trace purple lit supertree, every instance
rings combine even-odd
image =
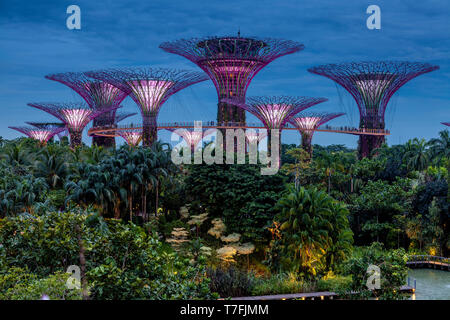
[[[29,103],[28,105],[49,113],[57,118],[65,124],[69,132],[71,146],[74,147],[81,145],[82,133],[83,130],[90,121],[102,113],[111,111],[113,108],[117,108],[117,106],[111,107],[107,109],[105,108],[94,110],[84,104],[78,103]]]
[[[12,126],[8,128],[10,128],[18,131],[26,135],[31,138],[39,141],[41,145],[45,145],[49,139],[50,140],[56,134],[65,130],[65,127],[48,127],[46,128],[28,127],[23,126],[19,127],[14,127]]]
[[[410,80],[422,74],[430,72],[440,68],[426,63],[404,62],[382,61],[380,62],[367,62],[336,64],[332,64],[315,67],[307,71],[330,78],[339,84],[351,94],[355,100],[360,113],[360,128],[373,129],[385,129],[385,110],[390,99],[397,90]],[[360,158],[369,156],[373,150],[380,147],[385,140],[385,136],[360,135],[359,146],[359,154]]]
[[[186,87],[199,82],[207,80],[207,76],[202,73],[182,70],[177,70],[161,68],[133,68],[135,69],[112,70],[108,70],[92,72],[87,73],[88,76],[104,81],[128,93],[140,108],[143,119],[143,145],[148,146],[157,140],[157,117],[161,107],[167,100],[172,95]]]
[[[312,156],[312,140],[315,130],[322,125],[327,122],[333,119],[341,116],[346,113],[309,112],[299,113],[295,117],[291,118],[289,122],[297,128],[301,134],[302,148],[309,153],[310,156]]]
[[[118,133],[123,139],[125,139],[128,145],[134,147],[138,145],[142,139],[142,130],[137,128],[136,129],[129,130],[131,129],[125,130],[119,130]]]
[[[62,130],[57,132],[57,134],[56,134],[60,140],[63,136],[67,136],[68,132],[65,124],[64,123],[54,122],[24,122],[36,128],[43,129],[47,129],[45,130],[56,128],[54,129],[62,127],[64,129]]]
[[[172,128],[174,129],[167,129],[167,130],[177,134],[178,135],[183,138],[183,139],[186,143],[191,148],[191,152],[194,152],[197,146],[202,140],[205,137],[217,131],[214,129],[208,129],[202,128],[202,129],[197,131],[197,130],[178,129]]]
[[[167,52],[180,55],[190,60],[206,72],[213,82],[216,88],[218,96],[218,110],[217,119],[218,123],[228,122],[245,123],[245,111],[238,107],[237,103],[244,103],[247,89],[252,79],[261,69],[274,60],[282,56],[303,50],[304,45],[297,42],[277,39],[262,39],[241,37],[239,33],[238,36],[214,37],[186,39],[162,43],[159,47]],[[223,99],[230,99],[236,102],[224,102]]]
[[[300,97],[278,96],[266,97],[251,97],[247,98],[247,103],[239,104],[238,106],[246,110],[258,118],[264,125],[268,132],[268,150],[270,153],[271,145],[271,129],[277,129],[280,131],[278,141],[281,151],[281,132],[289,120],[298,113],[317,104],[327,101],[328,99],[324,98],[306,97],[298,96]]]
[[[450,122],[442,122],[442,124],[447,125],[445,126],[450,126]]]
[[[114,125],[116,109],[120,107],[120,103],[126,98],[127,93],[108,83],[91,78],[86,75],[86,73],[78,72],[68,72],[66,73],[62,73],[47,75],[45,78],[59,82],[69,87],[79,94],[86,102],[90,108],[94,110],[109,109],[110,111],[102,113],[93,120],[93,127],[109,125]],[[103,137],[93,136],[93,144],[109,147],[115,147],[115,142],[114,137]]]

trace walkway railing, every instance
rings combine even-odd
[[[410,255],[408,258],[407,265],[411,267],[420,267],[427,266],[435,268],[440,268],[441,270],[445,270],[450,271],[450,258],[430,255]]]
[[[381,136],[390,135],[390,131],[383,129],[376,129],[358,128],[346,126],[334,127],[327,125],[318,128],[313,131],[322,132],[331,132],[348,134],[359,135],[379,135]],[[201,128],[212,128],[223,129],[227,128],[256,129],[260,129],[265,130],[266,128],[260,123],[225,122],[221,123],[217,123],[216,121],[201,121]],[[120,125],[96,127],[91,128],[88,133],[91,137],[93,135],[108,136],[115,136],[117,131],[126,130],[142,129],[142,124],[137,124],[135,125],[131,124],[129,125]],[[174,129],[179,128],[192,129],[200,122],[194,121],[183,121],[181,122],[165,122],[158,123],[158,129]],[[289,123],[284,126],[283,130],[298,130],[298,128]]]

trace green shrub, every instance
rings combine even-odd
[[[210,268],[207,269],[207,275],[210,279],[210,288],[212,292],[216,292],[222,297],[240,297],[247,296],[251,295],[255,282],[253,274],[246,271],[240,270],[234,267],[225,268],[218,268],[214,269]]]
[[[351,276],[335,276],[333,277],[320,279],[317,284],[317,290],[320,291],[324,291],[341,292],[347,290],[350,286],[352,282],[352,280]]]
[[[81,300],[81,289],[69,289],[66,284],[70,274],[58,272],[43,279],[34,279],[34,277],[29,277],[27,282],[20,282],[13,287],[7,290],[3,297],[6,300],[38,300],[46,296],[51,300]]]
[[[408,271],[406,263],[407,259],[407,255],[404,249],[390,250],[383,250],[382,244],[378,243],[373,243],[370,247],[362,248],[355,251],[352,257],[345,263],[344,268],[346,274],[352,276],[352,281],[349,290],[359,293],[351,297],[358,298],[365,298],[374,295],[382,299],[402,299],[403,295],[400,293],[400,289],[405,283],[407,277]],[[367,286],[367,282],[371,274],[367,273],[370,265],[374,265],[380,268],[380,289],[376,290],[369,290]]]
[[[188,260],[182,259],[175,253],[170,252],[153,234],[149,234],[144,228],[115,219],[105,220],[98,215],[71,213],[49,213],[41,216],[19,217],[0,220],[0,273],[6,273],[6,266],[27,269],[41,280],[57,272],[65,272],[70,265],[80,265],[80,247],[77,236],[81,237],[86,263],[86,277],[91,299],[183,299],[214,298],[209,289],[209,281],[205,276],[205,268],[203,264],[190,265]],[[27,290],[24,289],[20,292],[28,295]],[[40,284],[35,288],[39,288],[44,284]]]
[[[297,293],[309,292],[314,291],[315,286],[313,282],[308,282],[304,280],[300,279],[293,273],[279,273],[269,277],[265,277],[257,278],[256,283],[252,291],[253,295],[259,296],[260,295],[286,294]]]

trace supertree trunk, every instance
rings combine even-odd
[[[312,156],[312,150],[313,152],[312,143],[312,134],[308,132],[305,131],[301,133],[302,140],[301,138],[302,148],[302,149],[306,151],[309,155],[311,160]]]
[[[219,102],[218,107],[217,120],[218,124],[229,124],[233,123],[235,126],[236,124],[245,125],[246,119],[245,110],[237,106],[224,102]],[[234,143],[234,152],[236,153],[238,148],[237,144],[237,140],[235,138]],[[226,137],[226,129],[220,129],[222,133],[223,137]],[[224,140],[224,148],[226,151],[226,140]]]
[[[364,135],[360,135],[359,141],[358,144],[358,155],[359,159],[360,159],[372,156],[373,150],[380,148],[385,141],[385,137],[383,136]]]
[[[142,142],[144,147],[148,147],[152,145],[157,139],[157,127],[156,116],[150,115],[146,115],[144,116],[143,117],[143,135]]]
[[[245,114],[245,110],[237,106],[224,102],[219,102],[218,107],[217,120],[219,124],[224,123],[230,122],[235,123],[245,123],[246,118]]]
[[[115,138],[113,137],[93,136],[92,140],[92,144],[106,148],[115,148],[116,146]],[[103,122],[103,121],[95,119],[93,121],[93,127],[95,127],[102,126]]]
[[[82,143],[82,131],[76,131],[72,129],[69,129],[70,139],[70,146],[73,148],[81,145]]]

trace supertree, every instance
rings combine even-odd
[[[10,128],[18,131],[26,135],[31,138],[39,141],[41,145],[45,145],[47,142],[49,140],[56,134],[65,130],[65,127],[58,127],[40,128],[23,126],[19,127],[14,127],[12,126],[8,128]]]
[[[186,143],[191,148],[191,152],[194,152],[197,146],[202,140],[205,137],[217,131],[214,129],[207,129],[203,128],[200,130],[191,130],[183,129],[169,128],[171,129],[167,129],[167,130],[177,134],[178,135],[183,138],[183,139]]]
[[[216,88],[218,96],[218,110],[217,119],[218,123],[228,122],[245,123],[245,111],[236,105],[245,102],[246,91],[252,79],[261,69],[274,60],[282,56],[303,50],[304,45],[293,41],[267,38],[263,39],[236,36],[215,37],[184,39],[171,42],[164,42],[160,46],[164,51],[180,55],[190,60],[206,72],[213,82]],[[232,99],[225,103],[223,99]]]
[[[65,124],[69,132],[71,146],[73,147],[81,145],[82,135],[82,131],[90,121],[102,113],[111,111],[112,108],[117,108],[117,106],[94,110],[81,103],[28,103],[29,106],[37,108],[53,115]]]
[[[247,98],[247,102],[237,105],[246,110],[255,116],[261,121],[268,132],[268,150],[270,153],[271,147],[271,129],[279,129],[279,134],[278,141],[281,151],[281,132],[289,120],[298,113],[314,105],[327,101],[329,99],[323,98],[307,97],[301,96],[297,97],[283,96],[272,96],[266,97],[264,96],[260,97],[256,96]]]
[[[442,124],[447,125],[445,126],[450,126],[450,122],[442,122]]]
[[[118,88],[111,85],[111,84],[88,77],[86,73],[78,72],[69,72],[65,73],[61,73],[48,75],[45,78],[59,82],[69,87],[79,94],[86,102],[90,108],[94,110],[109,109],[110,111],[101,114],[93,120],[93,127],[109,125],[114,125],[115,115],[117,108],[119,108],[122,101],[126,98],[127,94]],[[114,137],[103,137],[93,136],[93,144],[109,147],[115,147],[115,141]]]
[[[207,80],[207,76],[199,72],[195,72],[183,70],[177,70],[162,68],[132,68],[134,69],[111,70],[96,71],[87,73],[88,76],[104,81],[128,93],[140,108],[143,119],[143,145],[148,146],[157,140],[157,117],[161,107],[171,95],[186,87],[199,82]]]
[[[138,145],[142,139],[142,129],[139,129],[137,128],[135,129],[119,130],[118,133],[122,138],[126,140],[127,144],[134,147]]]
[[[339,84],[351,94],[355,100],[360,113],[360,128],[369,129],[385,129],[385,111],[388,103],[393,94],[402,86],[410,80],[422,74],[430,72],[440,68],[426,63],[406,62],[383,61],[379,62],[367,62],[336,64],[332,64],[315,67],[307,71],[330,78]],[[367,157],[375,149],[381,146],[385,139],[384,136],[364,135],[360,135],[359,146],[359,154],[360,158]]]
[[[327,122],[333,119],[341,116],[346,113],[338,113],[316,112],[305,112],[303,113],[298,113],[295,117],[291,118],[289,122],[298,129],[301,135],[302,139],[302,148],[309,153],[310,156],[312,156],[312,140],[315,130],[322,125]]]
[[[24,122],[27,124],[39,129],[50,129],[63,127],[63,130],[57,132],[57,134],[56,134],[60,140],[63,136],[67,136],[68,132],[67,131],[66,125],[64,123],[56,122]],[[53,139],[53,137],[50,139],[49,140]]]

